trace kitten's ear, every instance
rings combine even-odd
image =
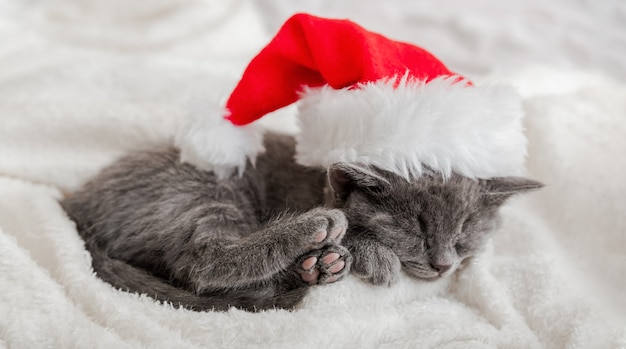
[[[359,164],[336,163],[330,166],[328,173],[328,178],[330,186],[335,198],[338,203],[344,203],[352,191],[359,189],[380,194],[390,191],[391,185],[389,181],[384,178],[368,166]]]
[[[484,189],[483,198],[487,204],[494,205],[499,205],[503,204],[505,200],[514,195],[517,194],[539,189],[545,185],[537,181],[520,177],[500,177],[484,180],[482,182]]]

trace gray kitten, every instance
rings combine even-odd
[[[496,225],[498,207],[513,194],[541,187],[541,183],[521,178],[500,178],[488,180],[474,180],[455,175],[446,180],[436,173],[428,173],[410,182],[390,172],[358,164],[334,164],[328,171],[300,166],[294,162],[295,145],[292,137],[268,133],[265,140],[266,152],[259,157],[254,167],[249,164],[243,176],[219,181],[213,174],[179,162],[179,152],[172,147],[136,153],[123,158],[105,169],[80,190],[64,199],[61,204],[74,221],[92,256],[94,270],[104,280],[121,289],[150,295],[157,299],[195,310],[227,310],[230,306],[253,311],[271,308],[293,308],[304,296],[311,285],[333,283],[350,272],[374,284],[393,284],[401,270],[421,279],[434,279],[451,274],[463,260],[477,253]]]

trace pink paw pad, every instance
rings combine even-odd
[[[305,272],[301,274],[301,278],[310,285],[312,285],[317,284],[320,272],[318,269],[314,269],[313,271],[309,272]]]
[[[345,262],[344,261],[340,261],[330,267],[329,270],[330,272],[334,274],[337,273],[342,270],[345,266]]]
[[[327,232],[324,230],[325,231],[321,231],[316,234],[314,240],[318,243],[324,241],[327,236]]]
[[[336,261],[340,256],[338,253],[332,252],[323,257],[322,260],[324,264],[329,265]]]
[[[313,268],[317,262],[317,258],[315,257],[308,257],[302,264],[302,269],[305,270],[309,270]]]
[[[330,235],[332,239],[336,239],[337,238],[344,233],[345,229],[343,226],[338,226],[331,229]]]
[[[326,283],[331,283],[336,282],[339,278],[339,276],[338,275],[334,275],[332,276],[327,279],[326,278]]]

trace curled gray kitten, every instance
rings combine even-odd
[[[335,282],[350,272],[374,284],[393,284],[401,270],[421,279],[433,279],[451,274],[463,260],[478,252],[496,225],[498,208],[510,195],[540,187],[538,182],[520,178],[500,178],[488,180],[474,180],[455,175],[446,180],[434,172],[410,181],[388,172],[359,164],[336,164],[327,170],[303,167],[294,162],[295,146],[292,137],[268,133],[265,140],[266,153],[260,155],[254,167],[249,165],[242,176],[219,180],[211,173],[180,162],[178,151],[172,147],[134,153],[113,163],[78,191],[63,199],[61,204],[72,219],[92,256],[92,265],[99,277],[120,289],[145,294],[174,305],[196,310],[226,310],[233,307],[254,311],[272,308],[293,308],[305,295],[309,287]]]

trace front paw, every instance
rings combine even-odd
[[[385,246],[380,245],[368,253],[363,251],[353,253],[354,261],[352,267],[352,273],[356,276],[372,284],[378,285],[390,286],[398,282],[401,269],[401,263],[397,255]]]
[[[298,219],[301,225],[300,229],[308,237],[310,248],[315,249],[320,248],[326,245],[335,244],[339,244],[345,235],[348,224],[346,217],[342,211],[335,209],[316,208],[301,215]]]

